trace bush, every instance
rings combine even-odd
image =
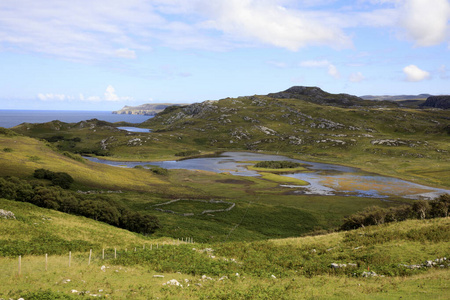
[[[160,227],[159,221],[156,217],[148,215],[144,215],[138,212],[131,211],[119,203],[105,197],[97,196],[94,198],[86,198],[90,196],[77,195],[58,186],[49,186],[37,185],[33,186],[26,181],[13,177],[0,178],[0,198],[31,203],[37,206],[83,216],[115,226],[139,233],[146,234],[150,234]],[[35,172],[35,177],[41,179],[46,179],[50,176],[53,177],[52,181],[56,179],[67,181],[67,173],[56,173],[43,169],[37,169]]]
[[[153,167],[150,169],[154,174],[167,176],[169,173],[167,169],[160,167]]]
[[[2,149],[4,150],[2,151],[7,152],[13,152],[13,149],[8,147],[6,147]]]
[[[263,162],[259,162],[253,166],[260,168],[281,169],[288,168],[296,168],[302,166],[302,164],[296,162],[288,161],[261,161]]]
[[[175,156],[181,156],[185,157],[186,156],[199,155],[200,153],[200,151],[196,150],[187,150],[189,151],[184,151],[176,153]]]
[[[58,186],[59,186],[65,189],[69,189],[74,180],[70,175],[64,172],[53,172],[49,170],[43,169],[36,169],[33,175],[35,178],[40,179],[44,179],[51,180],[52,184]]]
[[[391,222],[404,221],[408,219],[419,219],[443,217],[449,217],[450,199],[450,194],[444,194],[433,200],[425,201],[427,200],[417,200],[411,206],[407,205],[403,205],[398,207],[393,207],[388,210],[375,206],[366,208],[363,212],[359,212],[345,218],[343,223],[340,228],[342,230],[349,230],[371,225],[378,225]]]

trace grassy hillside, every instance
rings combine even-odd
[[[112,160],[162,160],[179,159],[182,153],[208,154],[226,150],[246,150],[278,153],[305,160],[335,163],[358,167],[368,171],[440,187],[450,187],[450,176],[444,176],[450,167],[449,153],[450,149],[449,136],[450,121],[446,110],[422,110],[399,107],[392,102],[364,101],[356,97],[343,94],[335,95],[307,88],[303,94],[279,93],[262,96],[231,98],[194,104],[183,107],[172,106],[139,126],[153,129],[152,133],[129,133],[117,130],[113,124],[92,120],[75,124],[68,124],[55,121],[43,124],[24,124],[13,129],[20,134],[51,140],[54,146],[65,151],[103,155]]]
[[[170,170],[167,175],[156,175],[146,169],[135,168],[131,169],[114,167],[92,163],[72,154],[67,155],[55,150],[46,142],[39,141],[28,137],[0,135],[0,143],[9,151],[0,151],[1,176],[15,176],[29,180],[35,180],[32,176],[35,169],[42,168],[57,172],[66,172],[74,178],[73,191],[82,190],[91,190],[102,192],[101,196],[136,211],[157,216],[162,226],[154,236],[179,238],[190,236],[199,241],[252,240],[298,236],[314,231],[329,230],[338,227],[342,224],[344,217],[372,205],[387,207],[412,202],[404,199],[389,202],[369,198],[337,196],[333,197],[300,195],[289,194],[280,184],[302,184],[303,182],[269,173],[260,178],[233,176],[225,173],[221,174],[200,171]],[[219,200],[236,204],[231,211],[206,214],[200,214],[205,210],[221,209],[224,205],[207,203],[211,200]],[[158,206],[174,199],[182,199],[182,202]],[[174,211],[176,214],[159,211],[155,208]],[[83,196],[95,200],[98,194]],[[121,193],[105,193],[113,190]],[[182,216],[186,213],[194,214],[189,216]]]
[[[26,255],[22,257],[21,276],[18,276],[17,254],[11,257],[0,257],[1,274],[0,297],[33,299],[32,295],[46,295],[51,299],[75,299],[94,294],[115,299],[181,298],[194,299],[216,298],[221,299],[343,299],[392,299],[398,297],[420,299],[445,299],[450,290],[448,283],[450,278],[449,261],[437,262],[435,266],[410,269],[410,265],[426,265],[426,262],[450,256],[450,220],[446,218],[420,221],[416,220],[363,228],[358,230],[310,237],[282,239],[256,242],[245,242],[194,244],[177,243],[172,240],[153,240],[93,221],[31,206],[23,203],[0,200],[0,207],[12,211],[17,219],[0,219],[0,230],[3,241],[7,240],[7,245],[23,245],[24,250],[31,246],[38,249],[35,256]],[[162,285],[175,278],[183,287]],[[52,248],[57,250],[49,257],[46,271],[44,253],[51,253]],[[71,267],[68,267],[68,250],[72,251]],[[369,270],[378,276],[362,277]],[[93,256],[88,266],[89,249],[93,249]],[[340,268],[331,267],[332,263],[348,265]],[[102,248],[106,249],[105,261],[102,258]],[[117,260],[113,255],[113,248],[117,248]]]

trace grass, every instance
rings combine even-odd
[[[52,299],[64,295],[77,299],[82,297],[78,293],[89,295],[94,294],[115,299],[181,298],[194,299],[218,298],[227,299],[309,299],[396,299],[400,297],[419,299],[444,299],[450,290],[448,284],[450,273],[448,268],[441,269],[437,268],[412,270],[399,266],[399,264],[420,264],[427,260],[449,256],[450,242],[450,219],[416,220],[370,227],[348,232],[341,232],[324,235],[253,242],[201,243],[175,245],[169,240],[153,240],[93,221],[78,217],[33,207],[23,203],[1,200],[0,205],[16,212],[17,220],[0,220],[1,233],[10,232],[8,239],[12,241],[22,240],[35,236],[38,230],[65,233],[63,237],[76,237],[88,243],[96,244],[90,264],[88,264],[88,248],[72,252],[71,266],[68,265],[68,250],[48,257],[47,271],[45,268],[45,257],[41,255],[22,255],[21,276],[18,276],[18,257],[0,257],[0,266],[3,270],[0,274],[0,297],[17,298],[32,294],[51,295]],[[329,264],[334,263],[357,263],[357,268],[332,269]],[[368,269],[386,277],[363,278],[359,275]],[[21,226],[27,222],[33,222],[42,221],[34,231]],[[184,287],[162,285],[172,279],[179,281]],[[113,255],[113,247],[118,247],[116,260]],[[102,247],[106,248],[105,260],[102,259]],[[79,233],[68,231],[68,228],[78,229]],[[98,235],[89,234],[88,228]],[[155,242],[159,242],[160,247],[156,249]],[[47,221],[41,219],[44,213]],[[164,278],[154,277],[162,274]]]
[[[66,253],[71,250],[76,251],[85,250],[89,248],[100,250],[104,247],[115,248],[113,247],[127,248],[142,247],[143,244],[162,243],[169,241],[171,239],[154,239],[137,234],[86,218],[77,216],[73,216],[52,210],[40,208],[28,203],[17,202],[3,199],[0,199],[0,207],[5,210],[13,212],[17,220],[12,220],[0,219],[0,255],[32,255],[49,253],[58,254]]]
[[[56,172],[65,172],[71,175],[79,185],[76,187],[86,186],[90,188],[99,188],[115,190],[139,190],[148,191],[158,187],[163,188],[169,184],[161,176],[157,176],[146,170],[119,168],[98,164],[92,163],[86,160],[78,161],[52,150],[46,143],[27,137],[8,137],[0,135],[0,144],[7,146],[15,151],[9,152],[0,152],[0,176],[13,176],[30,178],[35,169],[44,168]],[[35,154],[30,157],[30,153]]]
[[[294,185],[305,186],[309,184],[309,183],[303,180],[279,175],[277,174],[273,174],[269,172],[262,172],[261,174],[262,178],[268,180],[282,184],[289,185]]]

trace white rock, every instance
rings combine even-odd
[[[272,274],[271,277],[272,278],[276,279],[277,277],[276,276]]]
[[[171,285],[178,286],[182,287],[182,285],[175,279],[171,279],[173,280],[170,280],[166,283],[162,284],[165,285]]]

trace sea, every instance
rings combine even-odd
[[[122,121],[138,124],[148,120],[152,116],[120,114],[114,114],[109,111],[85,111],[63,110],[0,110],[0,127],[9,128],[13,127],[25,122],[30,123],[43,123],[57,120],[68,123],[76,123],[85,120],[96,119],[114,123]]]

